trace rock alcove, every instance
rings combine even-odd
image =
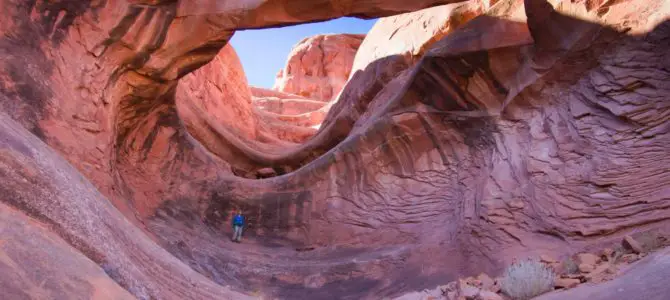
[[[34,1],[0,0],[4,13],[0,20],[0,122],[2,194],[0,209],[2,268],[10,275],[0,276],[0,288],[11,298],[243,299],[257,297],[337,299],[378,299],[441,284],[464,274],[495,272],[517,257],[546,252],[558,256],[618,239],[634,230],[665,230],[670,220],[668,131],[670,70],[667,47],[670,36],[668,1],[517,1],[241,1]],[[361,43],[340,92],[318,92],[318,100],[249,88],[233,49],[226,44],[236,30],[284,26],[341,17],[382,18]],[[230,210],[241,207],[251,222],[247,243],[228,243]],[[288,113],[273,108],[277,101],[310,109]]]

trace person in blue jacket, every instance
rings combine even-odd
[[[233,218],[233,234],[232,241],[235,242],[240,242],[244,226],[245,226],[245,219],[243,215],[242,214],[241,210],[238,210]]]

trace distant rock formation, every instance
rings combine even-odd
[[[318,35],[303,39],[294,47],[289,55],[285,68],[279,71],[273,89],[284,92],[299,95],[311,99],[323,101],[329,101],[338,95],[348,80],[356,53],[365,36],[352,34],[331,34],[327,35]]]
[[[218,1],[212,0],[44,1],[0,0],[0,151],[0,237],[0,265],[9,267],[0,277],[0,298],[93,298],[103,294],[113,298],[166,299],[248,299],[257,296],[285,299],[380,299],[430,287],[481,272],[495,274],[515,258],[541,253],[557,258],[622,238],[633,231],[670,228],[670,127],[670,81],[668,52],[670,4],[662,0],[598,1],[524,0],[476,1],[440,8],[450,12],[450,18],[424,11],[395,18],[409,22],[392,24],[382,19],[360,48],[377,49],[355,59],[359,62],[337,99],[320,107],[311,100],[247,88],[239,63],[227,43],[236,30],[282,26],[352,16],[367,18],[388,16],[455,2],[450,0],[326,1]],[[241,208],[249,222],[242,244],[228,243],[232,210]],[[670,294],[668,285],[653,286],[657,295]],[[278,105],[271,98],[293,101]],[[387,41],[401,46],[383,49]]]

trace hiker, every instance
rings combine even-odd
[[[245,223],[245,219],[243,215],[242,214],[241,210],[238,209],[236,214],[233,218],[233,234],[232,241],[235,242],[240,242],[243,230]]]

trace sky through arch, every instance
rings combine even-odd
[[[284,67],[289,54],[294,45],[304,38],[318,34],[343,33],[367,33],[377,20],[364,20],[353,18],[342,18],[329,21],[278,28],[237,31],[230,42],[240,58],[250,85],[267,88],[272,88],[277,72]]]

